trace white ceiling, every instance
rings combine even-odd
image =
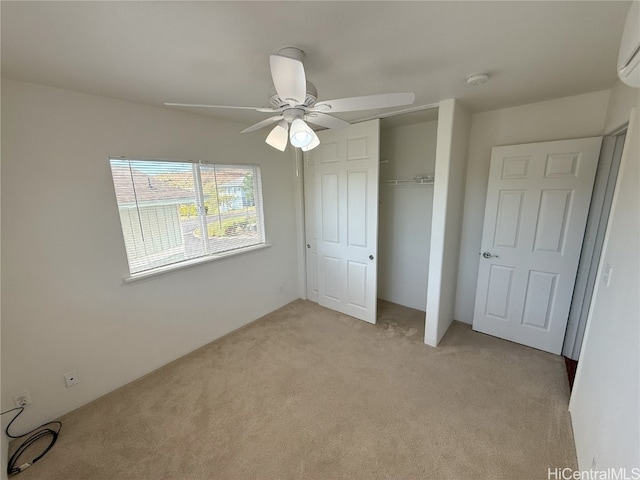
[[[164,102],[207,103],[229,105],[266,106],[270,79],[268,55],[286,44],[301,47],[307,54],[304,64],[308,79],[317,86],[320,100],[380,93],[414,91],[417,105],[430,105],[446,98],[459,98],[475,112],[610,88],[615,83],[617,51],[629,2],[608,1],[428,2],[153,2],[1,2],[1,45],[3,77],[159,106]],[[249,111],[191,109],[196,112],[251,124],[268,115]],[[492,80],[482,86],[467,86],[465,76],[476,71],[490,71]],[[364,118],[381,112],[370,111],[337,115],[347,120]]]

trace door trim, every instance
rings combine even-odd
[[[612,203],[617,177],[619,172],[626,132],[626,126],[617,130],[615,134],[604,137],[599,159],[583,243],[569,315],[562,352],[564,356],[573,360],[578,360],[582,345],[590,305],[594,290],[598,266],[604,243],[604,237]]]

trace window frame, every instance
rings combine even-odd
[[[208,161],[199,161],[123,156],[108,156],[110,174],[113,184],[115,205],[117,210],[121,236],[129,275],[123,278],[124,283],[130,283],[151,278],[158,276],[211,262],[258,251],[272,246],[267,240],[267,235],[264,217],[264,206],[261,165],[257,163],[216,163]],[[204,245],[205,254],[198,256],[159,266],[150,268],[133,273],[131,261],[127,247],[121,214],[121,205],[118,196],[113,169],[113,162],[155,162],[189,164],[192,166],[192,172],[194,183],[194,202],[198,211],[198,219],[202,232],[207,232],[207,214],[203,216],[200,212],[205,211],[205,196],[202,183],[201,167],[238,168],[252,168],[254,187],[254,198],[256,221],[261,235],[257,243],[221,251],[210,252],[210,239],[207,235]],[[216,189],[220,188],[216,182]],[[138,204],[136,199],[136,209]]]

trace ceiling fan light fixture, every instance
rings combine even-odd
[[[300,118],[296,118],[291,124],[289,131],[289,137],[291,144],[295,147],[299,148],[303,148],[309,146],[312,142],[316,136],[312,129]]]
[[[320,143],[320,141],[316,133],[312,130],[313,138],[311,142],[305,147],[301,147],[301,148],[303,152],[307,152],[317,147]]]
[[[286,121],[281,121],[277,126],[273,128],[265,140],[267,144],[281,151],[285,151],[288,141],[288,125]]]

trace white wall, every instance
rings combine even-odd
[[[433,194],[433,187],[425,185],[395,186],[380,184],[378,263],[378,298],[423,311],[426,305]],[[380,164],[380,180],[393,179],[410,179],[420,175],[433,175],[435,170],[435,161],[437,121],[385,128],[381,130],[380,145],[380,158],[387,161]]]
[[[428,285],[425,327],[425,343],[432,346],[437,346],[454,319],[454,313],[463,209],[465,194],[464,188],[467,168],[468,148],[471,115],[458,101],[451,99],[440,102],[437,135],[434,194],[433,199],[432,230],[429,262]]]
[[[36,85],[2,80],[2,408],[12,405],[12,395],[28,389],[33,402],[18,429],[26,428],[57,417],[163,365],[291,301],[298,297],[294,195],[294,162],[290,153],[281,154],[265,145],[263,132],[240,136],[241,125],[215,120],[204,116],[136,104]],[[266,234],[273,247],[130,284],[122,284],[128,271],[108,159],[108,155],[120,155],[236,163],[259,163],[262,168]],[[77,369],[80,385],[65,389],[63,373]]]
[[[602,135],[610,92],[607,90],[526,105],[473,114],[472,118],[465,192],[464,211],[455,312],[455,318],[460,321],[472,323],[485,206],[491,151],[494,146],[578,138]]]
[[[632,88],[619,81],[617,81],[610,91],[610,96],[606,114],[604,129],[604,134],[610,134],[614,132],[624,125],[629,121],[631,108],[640,104],[640,90],[636,88]]]
[[[5,425],[10,421],[3,418],[0,424],[2,431],[0,434],[0,480],[6,480],[7,478],[6,468],[8,461],[8,438],[4,433]],[[2,328],[1,313],[0,316],[0,378],[1,380],[2,354],[1,346],[2,342],[2,333],[1,335]],[[0,410],[5,411],[5,405],[0,403]],[[0,380],[0,398],[2,398],[2,386]],[[0,223],[1,221],[1,193],[0,195]],[[1,300],[1,289],[0,292],[0,312],[2,311]],[[2,264],[1,257],[0,258],[0,268]],[[1,191],[1,181],[0,183],[0,193]],[[1,177],[1,168],[0,170],[0,179]],[[0,243],[0,251],[1,249],[1,241]]]
[[[596,470],[611,468],[627,468],[627,475],[631,475],[631,468],[640,468],[640,221],[640,100],[640,88],[635,90],[618,83],[612,90],[612,96],[607,116],[605,133],[610,133],[628,119],[631,107],[636,106],[628,129],[595,289],[590,310],[570,406],[579,467],[584,470],[591,468],[595,458]],[[608,286],[603,282],[604,265],[610,265],[612,269]]]
[[[0,434],[0,480],[6,480],[7,478],[6,468],[8,461],[8,438],[4,433],[5,427],[9,420],[5,420],[4,415],[0,422],[0,426],[2,430]],[[2,326],[1,313],[2,309],[1,298],[2,296],[0,288],[0,378],[1,380],[2,354],[2,350],[1,346],[2,342]],[[0,411],[5,411],[5,404],[0,401]],[[0,181],[0,225],[1,223],[1,183]],[[0,380],[0,400],[2,397],[2,385]],[[0,271],[1,269],[2,261],[0,255]],[[1,167],[0,169],[0,180],[1,178]],[[0,242],[0,252],[1,250],[1,240]]]

